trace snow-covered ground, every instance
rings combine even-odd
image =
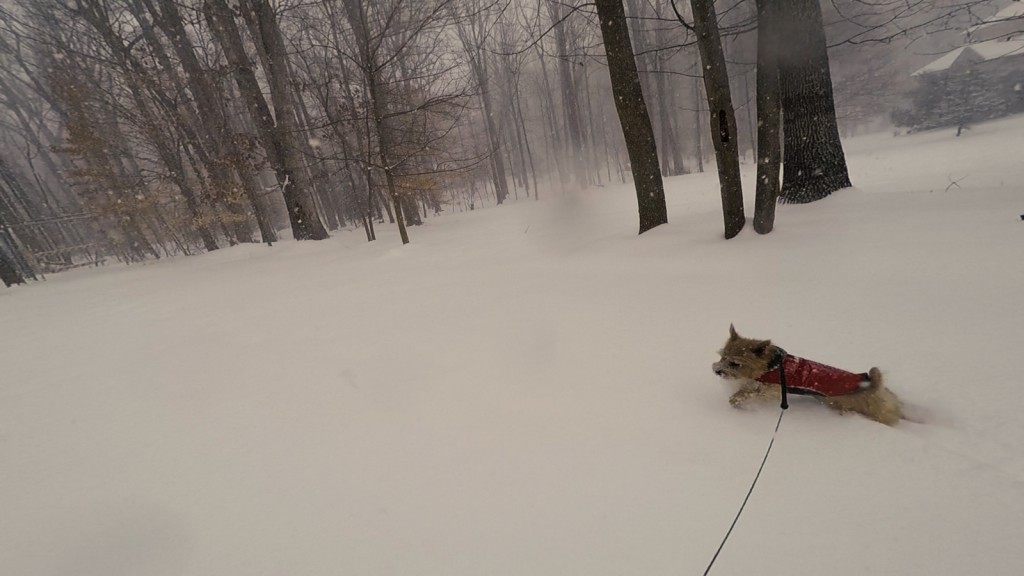
[[[903,137],[867,136],[846,142],[855,188],[807,206],[780,206],[775,233],[722,240],[719,198],[713,172],[668,180],[671,223],[638,237],[634,192],[619,186],[430,219],[403,248],[391,229],[370,245],[359,231],[344,232],[325,242],[242,247],[145,265],[70,272],[27,286],[0,291],[0,574],[15,576],[211,575],[520,576],[701,574],[730,525],[773,433],[778,407],[733,410],[726,400],[732,389],[709,369],[732,321],[744,335],[772,338],[792,353],[857,371],[879,365],[891,387],[929,421],[890,428],[797,398],[785,415],[764,473],[711,574],[1015,575],[1024,573],[1024,397],[1021,393],[1024,334],[1024,117],[979,126],[956,139],[949,130]]]

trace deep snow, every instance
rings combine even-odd
[[[756,472],[778,416],[777,406],[735,411],[725,402],[732,389],[709,370],[731,322],[745,335],[771,338],[791,352],[859,372],[877,364],[894,390],[929,420],[889,428],[796,398],[786,414],[764,474],[712,574],[851,574],[1012,575],[1024,573],[1024,424],[1021,382],[1024,213],[1024,117],[977,126],[958,139],[948,130],[910,136],[872,135],[847,141],[852,180],[859,186],[808,206],[779,206],[775,233],[724,240],[714,171],[667,181],[671,223],[638,237],[632,187],[618,186],[430,219],[404,248],[385,225],[377,242],[366,244],[361,231],[341,232],[329,241],[243,247],[144,265],[69,272],[0,295],[0,575],[316,575],[419,576],[670,575],[703,573]]]

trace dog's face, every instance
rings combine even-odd
[[[722,350],[720,350],[721,360],[713,364],[713,371],[718,375],[727,379],[745,379],[754,380],[769,371],[769,366],[774,354],[774,348],[769,340],[758,340],[740,337],[731,324],[730,326],[730,336]]]

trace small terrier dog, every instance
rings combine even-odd
[[[786,408],[784,393],[814,396],[827,406],[841,413],[855,412],[886,425],[894,425],[903,417],[901,403],[897,396],[884,386],[880,369],[872,367],[868,373],[855,374],[788,354],[769,340],[758,340],[741,337],[730,324],[730,336],[720,353],[721,360],[713,364],[713,371],[724,379],[742,380],[741,388],[730,397],[730,404],[738,408],[750,400],[781,399]]]

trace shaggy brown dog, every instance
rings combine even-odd
[[[713,371],[723,378],[743,381],[740,389],[730,397],[730,403],[737,407],[751,400],[780,399],[782,386],[778,385],[784,381],[789,393],[814,396],[829,407],[841,413],[854,412],[887,425],[894,425],[903,417],[900,399],[883,385],[881,371],[872,367],[868,373],[855,374],[790,355],[769,340],[758,340],[741,337],[730,325],[730,337],[720,352],[721,360],[713,364]]]

